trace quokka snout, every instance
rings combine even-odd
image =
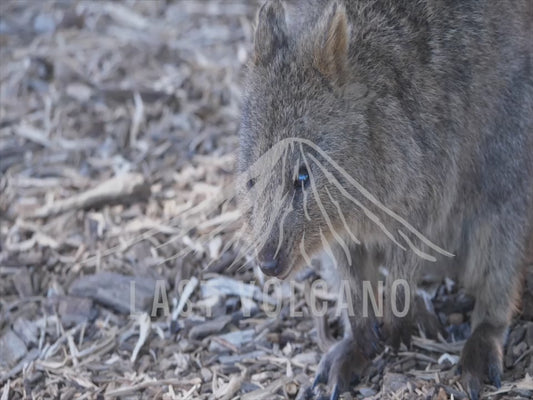
[[[335,273],[351,282],[354,299],[359,299],[363,280],[375,281],[380,263],[389,267],[388,280],[405,279],[414,287],[420,271],[430,262],[457,276],[476,299],[472,320],[472,334],[463,351],[460,364],[463,381],[471,398],[478,398],[483,381],[499,386],[502,367],[502,347],[519,291],[520,272],[533,204],[533,151],[532,4],[527,0],[512,1],[466,2],[353,0],[313,0],[304,6],[300,0],[269,0],[259,9],[252,57],[244,84],[239,169],[244,178],[241,199],[250,241],[265,274],[283,278],[321,252],[335,260]],[[330,384],[334,399],[375,355],[377,318],[352,315],[348,317],[345,338],[324,355],[316,381]],[[384,319],[384,329],[394,345],[409,341],[412,315],[399,320],[389,312]]]

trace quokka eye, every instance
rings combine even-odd
[[[255,183],[256,183],[255,178],[251,178],[251,179],[247,181],[246,186],[248,190],[250,190],[254,187]]]
[[[298,175],[294,183],[295,187],[298,188],[304,188],[308,186],[310,178],[309,175],[308,171],[306,167],[302,166],[298,171]]]

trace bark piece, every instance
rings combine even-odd
[[[27,319],[20,317],[15,322],[13,325],[13,331],[17,334],[19,338],[23,340],[27,347],[38,343],[38,339],[39,331],[38,327],[35,322],[27,320]]]
[[[143,311],[151,313],[151,308],[155,291],[155,280],[149,277],[132,276],[128,276],[110,272],[102,272],[94,275],[84,276],[74,281],[70,287],[69,294],[82,297],[88,297],[99,303],[125,314],[131,311]],[[131,310],[131,304],[134,304],[136,310]]]
[[[26,355],[27,351],[26,345],[20,337],[14,332],[10,329],[7,329],[0,338],[0,366],[5,367],[9,367],[13,366],[16,362]]]

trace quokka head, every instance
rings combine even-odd
[[[363,170],[366,158],[364,119],[355,104],[369,95],[364,87],[349,81],[349,68],[348,64],[350,31],[345,10],[341,3],[334,1],[326,7],[314,25],[298,31],[302,34],[292,35],[288,25],[291,19],[280,0],[268,0],[259,11],[254,41],[254,53],[247,71],[243,100],[240,140],[239,170],[242,184],[240,202],[247,227],[248,245],[255,251],[259,265],[265,274],[282,278],[298,267],[309,262],[311,256],[341,237],[346,225],[346,216],[342,215],[343,202],[339,185],[343,185],[343,178],[338,171],[339,167],[349,171],[348,159],[358,159]]]

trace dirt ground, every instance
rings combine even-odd
[[[69,1],[7,0],[0,2],[0,399],[292,399],[310,385],[322,352],[316,343],[317,331],[304,294],[317,274],[303,272],[292,290],[283,284],[280,296],[263,290],[262,279],[248,259],[240,259],[231,239],[239,222],[234,200],[212,210],[189,213],[184,211],[216,196],[232,182],[236,156],[240,84],[243,68],[249,56],[253,21],[258,1],[193,1]],[[427,275],[422,288],[446,330],[447,339],[429,340],[419,331],[411,346],[394,355],[387,347],[375,360],[372,367],[350,395],[354,398],[385,399],[460,399],[463,392],[455,372],[460,350],[468,333],[472,301],[450,280]],[[522,308],[513,322],[505,352],[505,377],[501,390],[487,386],[484,399],[532,399],[533,391],[533,275],[526,273]],[[280,304],[280,316],[273,316],[268,309]],[[290,316],[290,306],[302,315]],[[330,317],[334,331],[339,322]]]

